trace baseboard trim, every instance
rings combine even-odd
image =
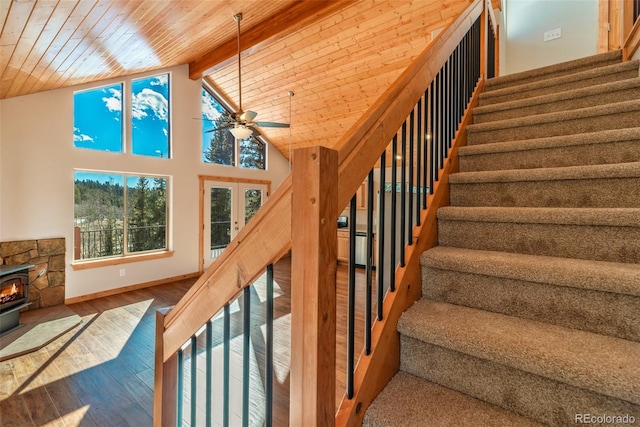
[[[156,286],[165,284],[177,281],[199,277],[201,275],[200,271],[186,274],[152,281],[142,283],[99,292],[65,299],[65,305],[83,302],[103,297],[119,294],[130,291]]]

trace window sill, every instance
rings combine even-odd
[[[123,257],[93,260],[83,261],[76,261],[71,263],[72,270],[80,270],[103,267],[149,260],[172,257],[174,253],[173,251],[160,251],[162,252],[157,252],[123,256]]]

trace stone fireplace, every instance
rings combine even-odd
[[[25,301],[32,304],[26,308],[30,310],[64,304],[65,296],[65,238],[60,238],[13,241],[0,242],[0,267],[30,264],[35,266],[28,271],[28,294]]]

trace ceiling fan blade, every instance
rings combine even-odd
[[[255,122],[252,124],[254,124],[261,127],[283,128],[288,128],[291,126],[290,125],[285,123],[269,122]]]
[[[225,130],[231,128],[228,126],[223,126],[205,131],[205,133],[209,133],[219,131]]]
[[[255,117],[256,117],[258,113],[248,110],[240,115],[239,120],[242,121],[248,122],[252,122]]]

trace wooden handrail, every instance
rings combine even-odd
[[[337,143],[335,147],[339,154],[339,189],[338,202],[339,206],[345,206],[394,136],[430,83],[468,30],[483,11],[483,0],[475,0],[449,27],[438,35],[433,41],[366,112],[363,116],[364,120],[355,124]]]
[[[291,176],[289,175],[250,222],[245,226],[218,259],[209,267],[165,318],[163,360],[168,360],[191,336],[229,301],[264,272],[265,266],[278,260],[291,248]],[[338,152],[339,169],[338,176],[339,183],[338,206],[345,206],[411,110],[428,85],[433,79],[459,41],[483,10],[483,0],[475,0],[446,30],[439,34],[425,51],[414,61],[367,111],[363,116],[364,120],[358,122],[337,142],[335,148]]]
[[[264,205],[232,241],[219,258],[215,260],[165,318],[163,360],[167,360],[201,327],[243,289],[264,273],[266,266],[279,260],[291,247],[291,206],[290,202],[292,182],[290,174]]]
[[[495,13],[491,0],[486,0],[487,10],[490,19],[489,20],[491,24],[493,32],[497,39],[498,35],[498,22],[497,24]]]
[[[279,260],[292,246],[292,221],[291,202],[293,185],[291,173],[252,219],[233,240],[222,254],[203,274],[179,302],[164,316],[158,316],[159,323],[157,350],[162,356],[162,363],[172,363],[176,353],[189,338],[247,286],[264,273],[266,266]],[[338,188],[336,211],[346,205],[407,117],[461,40],[484,10],[484,0],[474,0],[461,15],[430,44],[367,111],[362,120],[355,124],[333,147],[338,153]]]
[[[623,58],[626,62],[631,59],[640,47],[640,19],[638,19],[633,26],[629,34],[624,43],[623,48]]]

